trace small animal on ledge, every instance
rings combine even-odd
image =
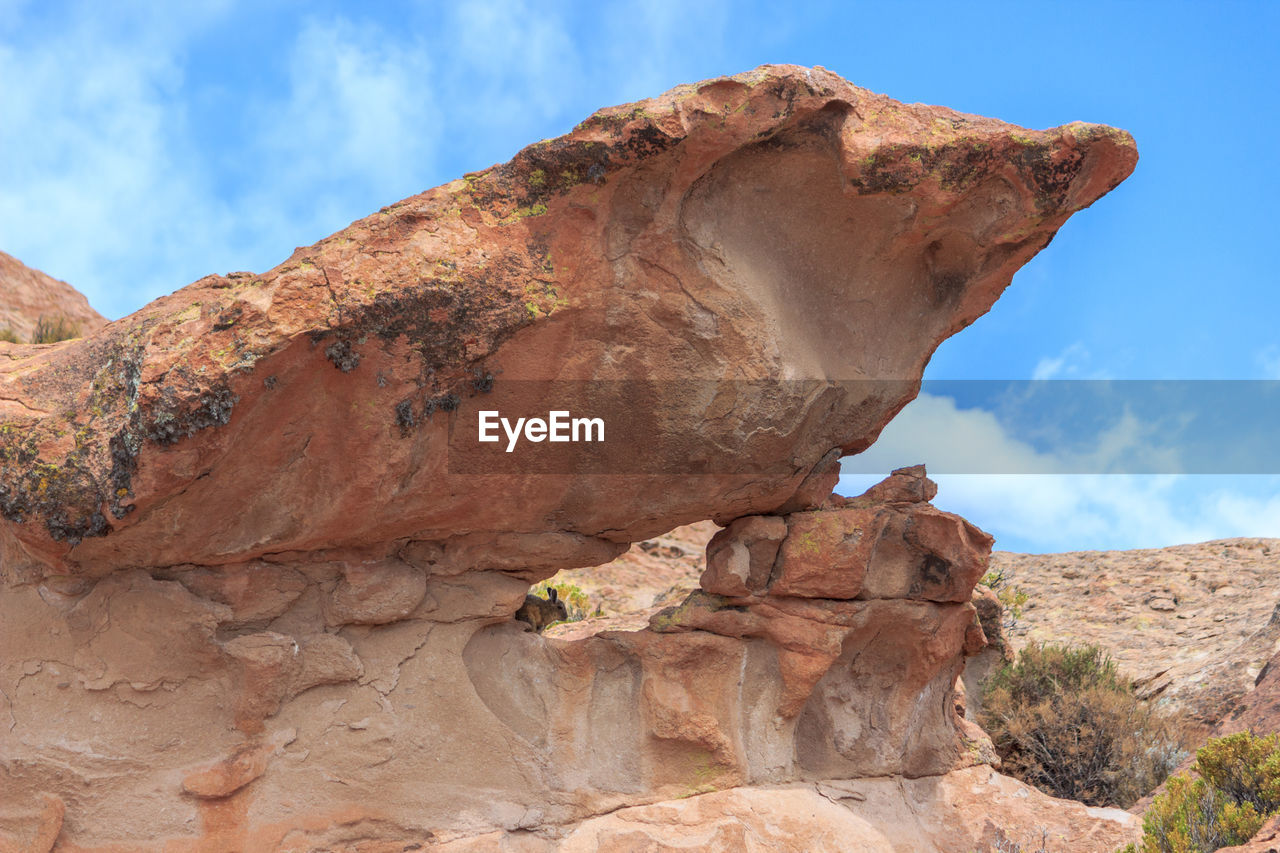
[[[559,599],[557,590],[549,587],[547,599],[531,594],[527,595],[524,603],[515,614],[515,618],[525,622],[531,626],[534,631],[541,633],[545,628],[553,623],[566,620],[568,615],[565,603]]]

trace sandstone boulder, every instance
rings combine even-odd
[[[1048,243],[1064,220],[1118,184],[1137,162],[1132,138],[1112,128],[1076,123],[1040,133],[938,107],[899,104],[819,69],[767,65],[749,73],[680,87],[647,102],[599,111],[564,137],[530,146],[504,164],[399,202],[292,256],[269,272],[209,276],[82,340],[42,350],[9,347],[0,371],[0,559],[10,581],[58,573],[99,575],[124,567],[233,564],[277,554],[344,550],[344,559],[377,560],[418,541],[439,545],[471,531],[491,537],[480,562],[519,559],[495,534],[571,533],[584,543],[549,569],[590,564],[600,547],[640,540],[701,518],[734,518],[811,505],[839,455],[862,451],[916,391],[923,367],[938,344],[988,310],[1017,269]],[[479,411],[547,418],[549,408],[602,418],[608,431],[596,446],[526,442],[518,454],[479,440]]]
[[[980,315],[1066,218],[1116,185],[1137,160],[1127,133],[1082,123],[1038,133],[936,107],[904,106],[817,69],[770,66],[595,114],[565,137],[528,147],[510,162],[386,208],[263,273],[211,276],[83,339],[47,347],[0,345],[0,721],[0,803],[20,829],[0,831],[0,844],[60,845],[79,851],[400,850],[439,845],[667,844],[665,828],[633,836],[611,816],[636,807],[695,824],[688,837],[764,844],[779,828],[749,816],[738,830],[724,815],[759,804],[762,816],[818,806],[827,825],[847,826],[839,801],[942,802],[955,772],[991,759],[985,736],[957,716],[954,686],[966,659],[986,643],[969,596],[992,547],[989,535],[931,505],[924,469],[902,471],[849,506],[828,494],[841,455],[863,450],[914,393],[933,348]],[[512,619],[532,583],[563,568],[607,563],[635,542],[705,518],[724,522],[706,584],[638,629],[546,638]],[[526,427],[507,444],[479,442],[480,411],[553,419],[559,410],[601,417],[604,441],[568,446]],[[945,821],[897,842],[997,836]],[[763,788],[670,808],[653,805],[748,787]]]
[[[539,853],[546,851],[620,853],[639,850],[712,850],[793,851],[800,853],[971,853],[975,851],[1032,850],[1047,853],[1111,853],[1140,836],[1140,820],[1122,810],[1087,807],[1074,801],[1058,800],[983,766],[919,780],[890,779],[834,780],[807,785],[737,788],[683,799],[628,808],[581,822],[555,840],[500,833],[440,845],[441,853],[507,849]],[[1261,853],[1270,848],[1249,846],[1248,853]]]

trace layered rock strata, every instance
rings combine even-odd
[[[1137,161],[1131,138],[1114,129],[1080,123],[1040,133],[935,107],[900,105],[821,70],[780,66],[676,89],[654,100],[598,112],[565,137],[526,148],[513,161],[388,207],[259,275],[210,276],[82,340],[46,347],[0,346],[0,722],[0,822],[8,845],[64,850],[397,850],[506,833],[507,845],[565,843],[578,822],[616,810],[733,788],[858,778],[929,779],[984,760],[983,738],[956,714],[953,686],[966,654],[984,643],[969,600],[991,540],[965,521],[931,508],[924,471],[904,471],[852,503],[829,498],[841,455],[864,449],[915,391],[935,346],[982,314],[1067,217],[1118,184]],[[528,632],[513,619],[531,583],[564,568],[606,563],[633,542],[708,517],[728,526],[710,545],[704,588],[642,630],[559,641]],[[533,416],[541,406],[601,416],[609,440],[575,449],[532,443],[512,455],[475,439],[480,410]]]
[[[391,566],[314,566],[307,573],[265,562],[235,571],[180,567],[161,578],[139,571],[116,573],[93,584],[25,586],[4,597],[4,646],[22,667],[7,703],[13,728],[6,751],[6,803],[26,802],[44,823],[54,801],[69,838],[171,849],[216,844],[277,849],[304,827],[286,818],[282,835],[272,821],[297,809],[322,823],[325,837],[354,818],[370,838],[423,843],[499,827],[510,831],[559,825],[623,805],[741,785],[809,777],[940,773],[963,756],[946,700],[974,614],[963,602],[856,599],[864,578],[904,568],[875,566],[813,533],[831,528],[856,537],[877,510],[821,510],[769,518],[784,529],[759,591],[742,600],[701,593],[655,621],[657,630],[601,635],[574,642],[546,641],[512,620],[526,584],[493,571],[436,580]],[[980,566],[985,537],[956,520],[954,544],[971,552],[967,565]],[[805,597],[770,594],[798,566],[815,587]],[[847,736],[872,715],[884,734],[875,740]],[[96,791],[91,812],[75,808],[90,780]],[[47,634],[25,629],[55,614]],[[871,642],[892,625],[895,642]],[[855,708],[841,708],[840,695],[860,698]],[[147,754],[146,766],[131,765],[129,754]],[[882,537],[882,524],[866,531],[869,542]],[[825,554],[828,572],[811,570]]]
[[[922,849],[902,845],[944,833],[945,813],[895,833],[862,804],[871,794],[906,810],[905,790],[968,790],[978,784],[951,771],[994,759],[984,735],[956,714],[953,687],[968,655],[982,651],[986,642],[969,594],[985,568],[992,538],[970,524],[923,501],[916,486],[929,483],[920,468],[903,470],[861,498],[782,516],[755,516],[733,522],[711,541],[703,589],[655,616],[649,629],[563,641],[545,639],[513,619],[527,585],[493,571],[436,580],[370,571],[360,581],[332,566],[303,573],[264,563],[236,574],[184,567],[160,579],[142,572],[118,573],[82,590],[31,585],[6,595],[0,622],[22,672],[11,688],[4,784],[9,821],[34,839],[51,830],[76,850],[364,850],[444,843],[444,849],[486,849],[496,831],[546,850],[591,842],[621,851],[637,837],[672,838],[673,827],[650,827],[638,837],[590,817],[640,804],[740,789],[712,805],[694,834],[726,832],[724,811],[766,800],[785,812],[788,798],[846,806],[795,835],[801,840],[862,825],[871,849]],[[1134,821],[1039,804],[1047,812],[1104,840],[1126,835]],[[1004,838],[1028,828],[1006,820],[973,824],[964,839]],[[934,780],[923,787],[903,780],[866,791],[844,780],[865,778]],[[722,593],[742,575],[761,578],[744,592]],[[768,821],[729,833],[780,831]],[[775,548],[760,547],[761,531],[779,533]]]

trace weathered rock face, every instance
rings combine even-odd
[[[495,571],[422,581],[385,567],[364,567],[354,577],[328,565],[304,573],[263,562],[232,570],[179,566],[159,580],[141,571],[14,590],[3,599],[0,639],[13,656],[5,694],[14,728],[5,735],[4,815],[14,849],[49,849],[57,837],[79,850],[365,850],[438,842],[441,850],[479,850],[517,842],[529,850],[634,849],[642,843],[733,845],[750,842],[789,849],[963,850],[1049,831],[1050,849],[1109,850],[1134,836],[1135,817],[1056,802],[1001,776],[957,770],[991,755],[983,735],[957,718],[951,689],[968,655],[986,643],[972,603],[956,600],[985,567],[991,537],[923,500],[934,491],[920,468],[898,472],[888,482],[920,486],[894,495],[881,486],[852,501],[834,498],[816,510],[739,520],[714,537],[710,553],[746,550],[747,572],[766,581],[736,598],[702,590],[656,616],[649,631],[609,632],[577,640],[546,640],[509,619],[526,585]],[[808,568],[809,595],[780,594],[795,559]],[[373,601],[381,612],[414,604],[406,618],[382,625],[364,607]],[[773,550],[753,548],[761,531],[781,533]],[[853,557],[830,529],[860,541]],[[93,797],[76,793],[92,777]]]
[[[565,853],[627,853],[638,850],[755,850],[788,853],[913,853],[969,853],[1002,850],[1033,850],[1045,853],[1111,853],[1140,836],[1140,820],[1122,810],[1087,807],[1075,801],[1057,800],[981,765],[924,780],[866,779],[781,787],[739,788],[684,799],[628,808],[585,821],[569,829],[563,839],[517,838],[504,831],[439,846],[441,853],[468,853],[498,849],[517,849],[534,853],[555,850]],[[1262,853],[1267,848],[1248,848],[1248,853]]]
[[[1010,639],[1015,651],[1032,641],[1091,643],[1101,646],[1115,659],[1123,672],[1138,682],[1139,697],[1156,699],[1185,715],[1207,733],[1221,720],[1235,714],[1248,699],[1257,677],[1280,646],[1280,614],[1275,610],[1280,591],[1276,570],[1280,539],[1239,538],[1154,549],[1033,555],[994,552],[992,568],[1003,572],[1009,584],[1034,592]]]
[[[1137,161],[1132,139],[1120,130],[1080,123],[1040,133],[938,107],[905,105],[855,87],[823,70],[771,65],[739,76],[681,87],[651,101],[600,111],[562,138],[530,146],[506,164],[400,202],[308,248],[267,273],[209,276],[84,340],[45,351],[9,350],[0,367],[0,411],[10,428],[0,439],[3,567],[10,580],[59,573],[102,575],[118,568],[232,564],[271,554],[360,549],[362,559],[383,559],[414,541],[434,543],[431,571],[459,572],[544,551],[548,568],[592,564],[616,547],[697,519],[768,513],[784,506],[820,462],[864,449],[915,392],[923,366],[938,344],[988,310],[1017,269],[1049,241],[1065,219],[1121,182]],[[479,410],[545,417],[548,404],[604,419],[610,432],[587,462],[580,446],[527,445],[521,456],[476,441]],[[451,548],[465,531],[484,531],[483,545]],[[581,471],[642,477],[569,476]],[[498,542],[494,531],[526,535]]]
[[[63,836],[89,849],[118,842],[132,849],[289,849],[290,838],[333,844],[335,826],[356,826],[354,837],[407,844],[466,837],[493,830],[537,829],[551,840],[576,821],[624,806],[742,786],[867,777],[931,777],[973,764],[991,753],[983,735],[957,718],[952,689],[966,658],[986,644],[968,593],[985,565],[992,538],[957,517],[932,508],[917,489],[913,500],[833,499],[815,510],[742,520],[711,543],[716,553],[746,544],[749,576],[764,576],[761,586],[735,598],[701,590],[655,616],[648,631],[608,632],[577,640],[547,640],[511,619],[528,584],[496,570],[433,578],[385,564],[288,568],[264,562],[226,570],[178,566],[158,577],[139,570],[12,589],[0,601],[0,640],[8,653],[5,695],[13,729],[5,735],[4,801],[23,805],[33,833],[59,808]],[[780,533],[772,555],[751,546],[761,529]],[[788,583],[798,563],[807,582],[801,595]],[[75,792],[92,776],[92,808]],[[894,475],[927,483],[919,467]]]
[[[106,324],[107,320],[90,306],[86,297],[68,284],[29,267],[10,255],[0,251],[0,331],[8,330],[23,341],[30,341],[37,324],[42,317],[52,319],[63,318],[76,327],[81,335],[90,334]]]
[[[78,343],[0,349],[0,650],[0,843],[67,850],[374,850],[469,842],[498,831],[509,845],[593,844],[583,821],[614,810],[741,787],[858,779],[937,779],[985,760],[984,737],[957,716],[954,686],[965,659],[986,643],[969,598],[992,545],[986,533],[926,503],[936,491],[921,469],[905,469],[857,500],[830,497],[840,454],[862,450],[913,393],[936,344],[980,315],[1066,218],[1117,184],[1137,159],[1126,133],[1084,124],[1038,133],[938,108],[899,105],[815,68],[768,67],[596,114],[564,138],[526,148],[512,162],[397,204],[263,273],[209,277]],[[704,586],[641,629],[559,640],[527,632],[514,618],[531,582],[566,567],[603,564],[636,540],[710,517],[728,526],[710,542]],[[474,441],[479,410],[527,417],[556,407],[604,419],[609,440],[593,447],[530,445],[512,453]]]

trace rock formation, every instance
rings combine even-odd
[[[1093,551],[1034,555],[994,552],[991,567],[1004,573],[1008,583],[1032,594],[1010,640],[1016,651],[1030,642],[1093,643],[1106,649],[1126,675],[1137,680],[1141,697],[1156,699],[1179,711],[1206,733],[1246,698],[1261,670],[1280,647],[1280,587],[1275,572],[1280,540],[1241,538],[1153,549],[1122,551]]]
[[[0,331],[8,330],[23,341],[30,341],[37,323],[42,317],[50,319],[63,318],[76,327],[81,335],[88,335],[106,324],[107,320],[90,306],[86,297],[68,284],[29,267],[10,255],[0,251]]]
[[[857,500],[831,498],[840,455],[862,451],[914,393],[935,346],[982,314],[1067,217],[1117,185],[1137,162],[1132,140],[1120,130],[1077,123],[1043,133],[868,93],[823,70],[774,65],[595,114],[565,137],[526,148],[510,162],[388,207],[263,273],[210,276],[79,342],[0,349],[0,649],[0,792],[7,843],[68,850],[402,850],[417,846],[633,849],[664,818],[696,821],[707,834],[779,831],[766,817],[739,829],[723,816],[761,804],[761,816],[801,807],[842,834],[866,802],[896,802],[993,785],[982,735],[956,715],[953,687],[965,657],[986,642],[969,599],[992,542],[977,528],[928,504],[933,491],[921,468],[904,470]],[[535,635],[513,619],[531,583],[561,569],[606,563],[634,542],[709,517],[725,527],[710,541],[702,588],[640,629],[562,640]],[[481,410],[528,418],[560,410],[604,421],[599,444],[480,443]],[[940,814],[910,830],[950,851],[998,837],[992,825]],[[1093,840],[1072,850],[1111,849],[1132,819],[1076,812]],[[918,849],[893,838],[866,849]]]

